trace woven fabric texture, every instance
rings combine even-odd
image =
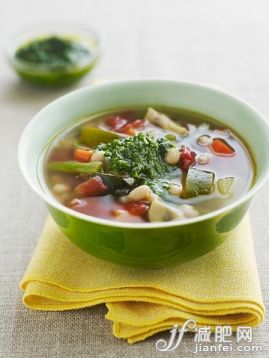
[[[129,343],[133,343],[159,332],[169,329],[175,324],[183,324],[185,320],[192,318],[196,319],[198,325],[231,325],[235,327],[242,325],[256,326],[263,320],[264,312],[252,241],[250,225],[248,215],[237,229],[233,231],[225,243],[210,253],[192,262],[163,269],[151,270],[124,267],[99,260],[85,253],[68,240],[59,230],[53,220],[49,216],[27,271],[21,283],[21,287],[24,291],[23,301],[26,306],[33,309],[54,311],[75,309],[92,306],[102,303],[106,303],[108,308],[107,318],[113,321],[113,334],[119,338],[126,338]]]

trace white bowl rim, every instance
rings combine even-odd
[[[51,107],[71,96],[87,91],[93,90],[97,87],[105,87],[126,84],[136,83],[140,82],[143,86],[143,83],[182,84],[181,85],[199,88],[206,90],[211,90],[220,94],[230,99],[235,100],[240,104],[244,106],[248,109],[254,112],[269,130],[269,125],[265,117],[250,104],[246,101],[224,90],[212,85],[206,85],[196,82],[151,78],[147,79],[115,80],[89,86],[72,91],[54,100],[41,109],[32,119],[27,125],[21,135],[17,150],[17,158],[20,169],[26,181],[36,194],[42,198],[46,203],[69,216],[96,224],[119,228],[132,229],[143,229],[166,228],[189,225],[207,220],[228,212],[249,201],[253,196],[264,184],[269,177],[269,165],[266,169],[261,179],[257,179],[252,187],[244,194],[231,203],[217,210],[192,218],[184,219],[179,221],[144,223],[117,222],[112,220],[104,219],[83,214],[64,206],[42,189],[41,184],[37,187],[32,181],[27,172],[27,168],[24,164],[24,160],[21,154],[24,141],[34,122],[38,120],[39,115]]]

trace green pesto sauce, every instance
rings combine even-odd
[[[174,146],[170,141],[165,138],[156,138],[144,133],[139,133],[137,136],[114,140],[110,143],[98,145],[98,149],[105,151],[105,156],[108,160],[108,169],[110,173],[114,174],[127,175],[134,178],[142,178],[146,180],[152,180],[161,178],[170,172],[173,168],[164,161],[164,157],[168,149]]]
[[[60,70],[65,68],[71,66],[75,65],[88,59],[91,54],[88,48],[87,48],[78,42],[68,39],[57,36],[53,36],[45,38],[33,40],[21,47],[16,50],[15,57],[18,59],[29,63],[33,65],[42,65],[46,66],[52,70]]]

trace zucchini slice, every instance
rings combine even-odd
[[[219,192],[223,195],[227,195],[229,192],[235,180],[235,177],[224,177],[226,178],[222,178],[218,179],[217,186]]]
[[[185,181],[184,196],[189,198],[191,197],[195,197],[201,195],[207,195],[211,193],[214,189],[214,185],[215,175],[213,172],[202,170],[195,168],[189,168],[186,176]]]

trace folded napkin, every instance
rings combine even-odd
[[[158,332],[170,329],[175,324],[182,325],[187,319],[194,318],[199,326],[231,325],[234,329],[239,325],[256,326],[263,320],[264,311],[251,234],[251,229],[248,216],[244,219],[240,226],[231,233],[231,237],[222,245],[210,253],[189,263],[163,269],[148,270],[125,267],[105,262],[89,255],[81,250],[68,240],[59,230],[53,220],[49,216],[26,273],[21,283],[21,287],[24,291],[23,300],[24,304],[31,309],[56,311],[75,309],[92,306],[103,303],[107,304],[108,311],[106,318],[113,321],[113,332],[116,337],[127,339],[130,344],[144,339]]]

